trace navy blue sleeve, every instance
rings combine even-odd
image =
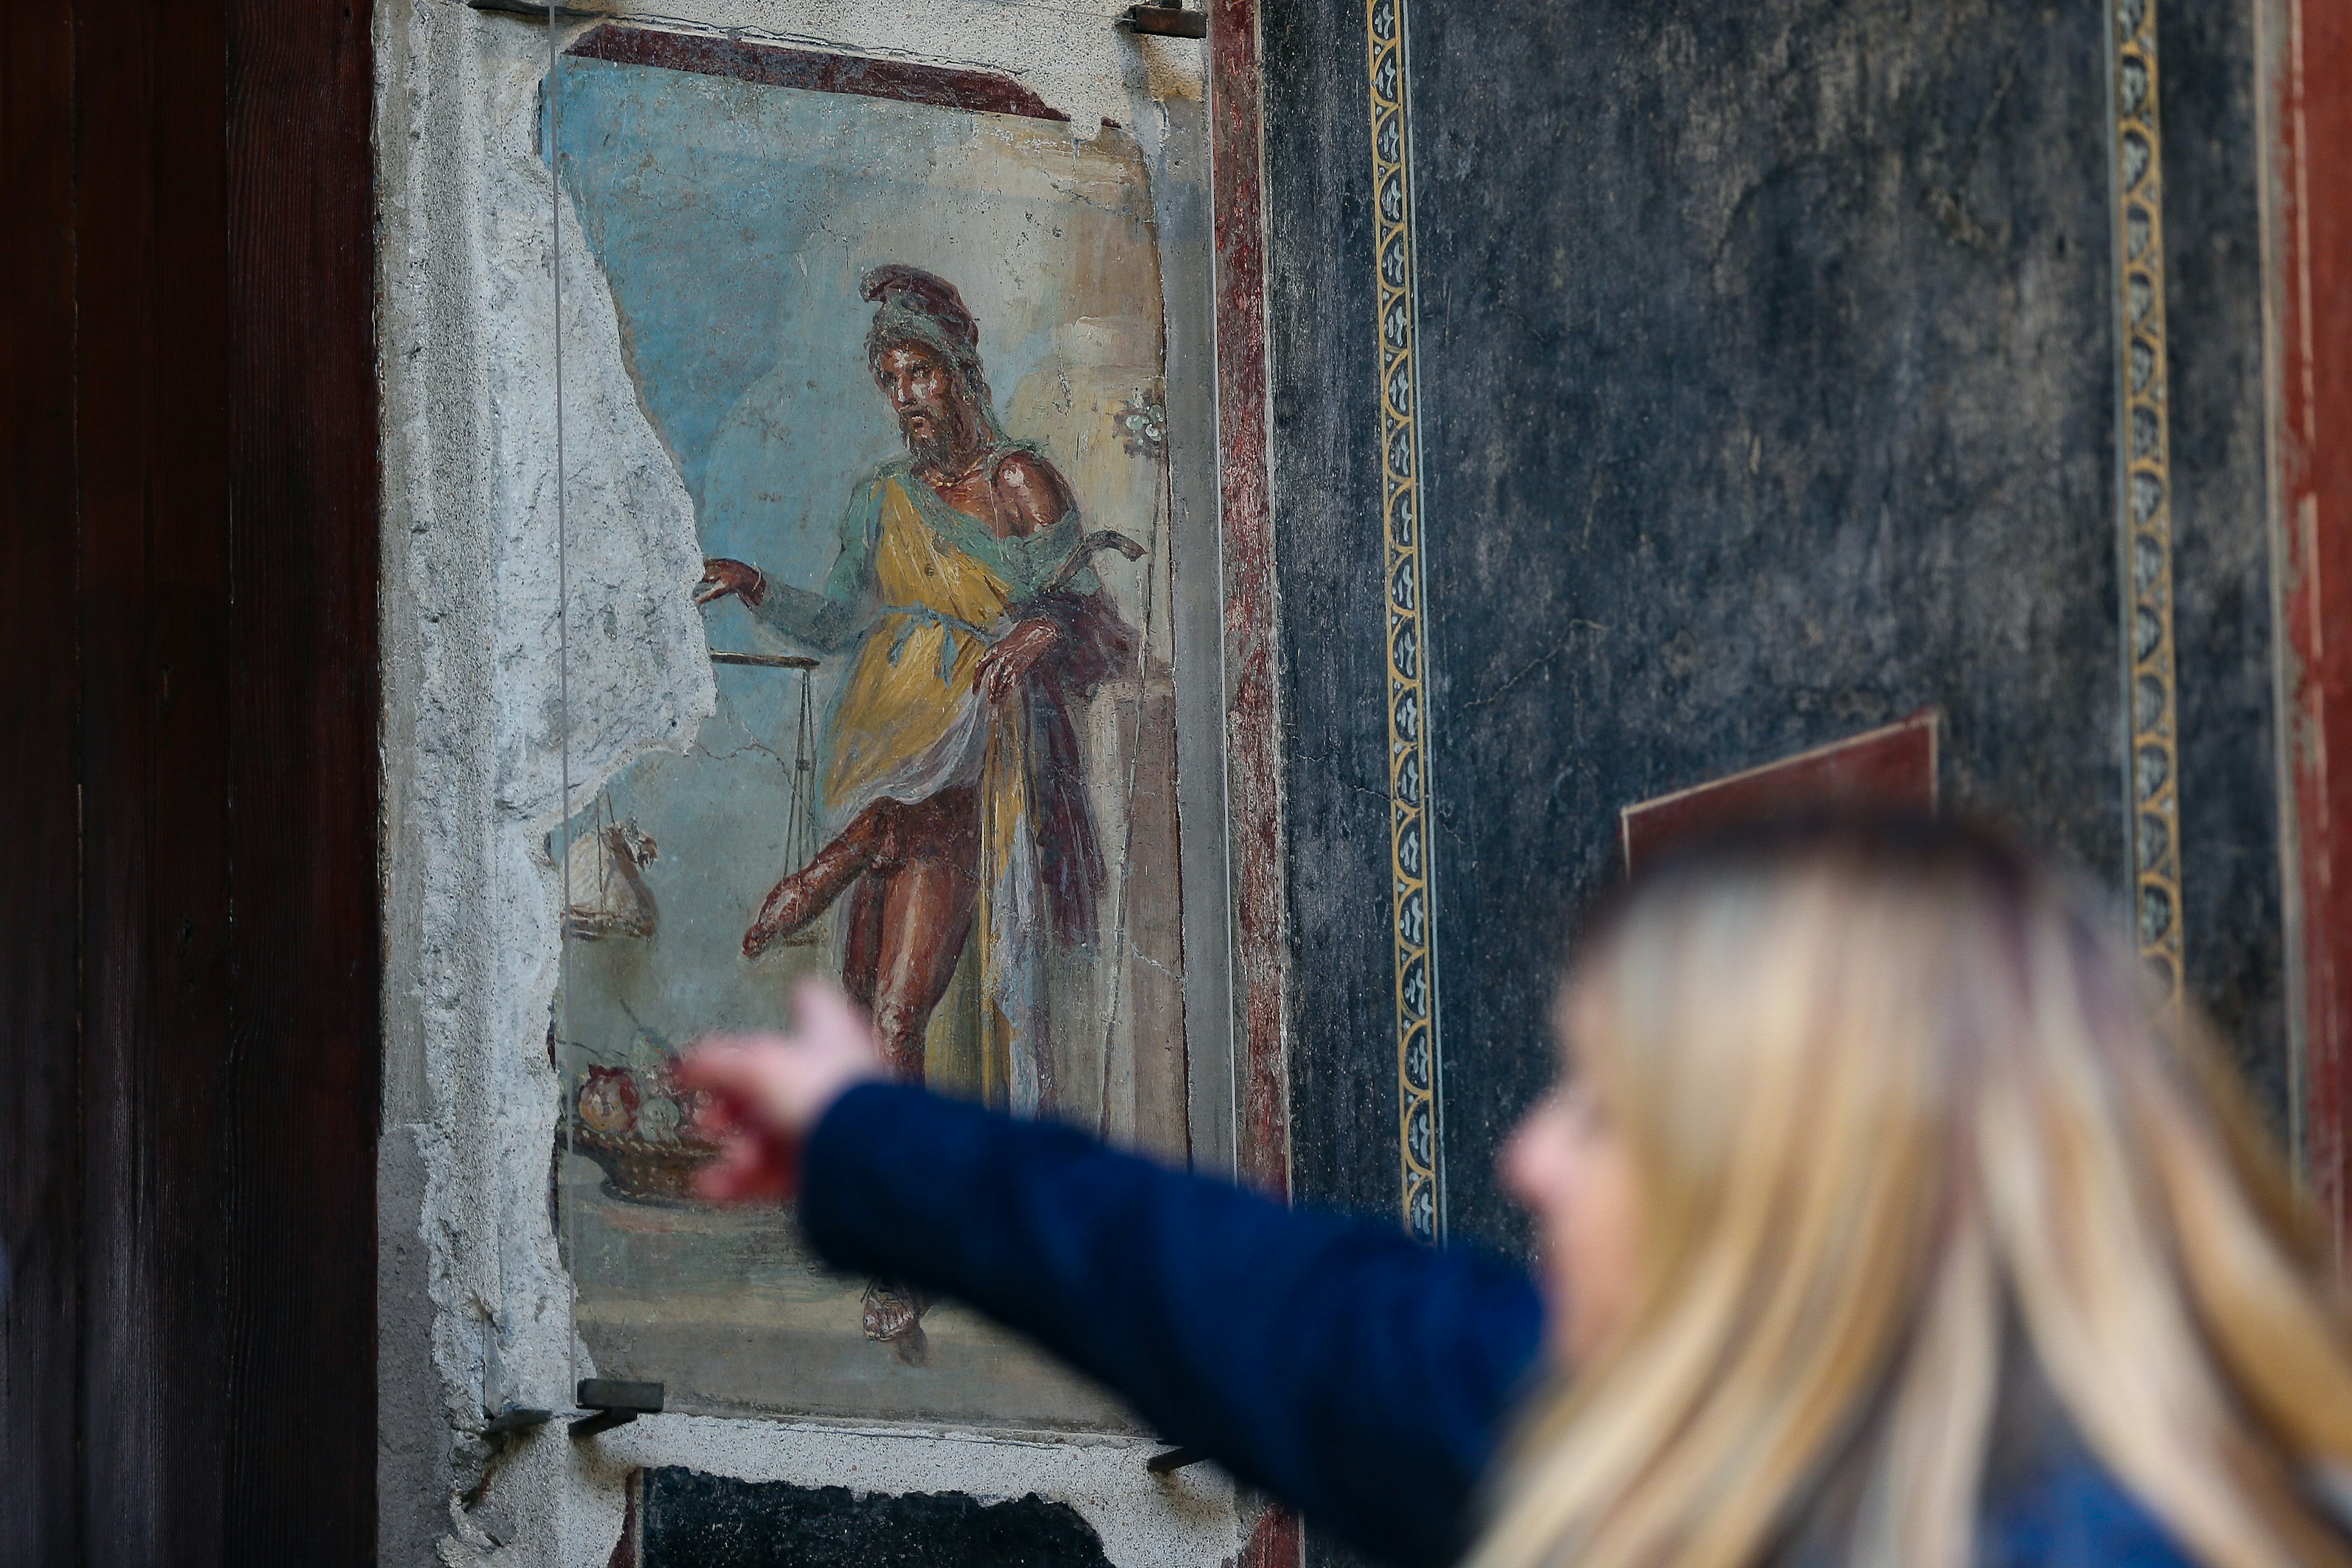
[[[1032,1338],[1114,1390],[1168,1440],[1209,1453],[1234,1473],[1379,1558],[1405,1565],[1449,1563],[1468,1542],[1471,1498],[1538,1356],[1542,1311],[1533,1282],[1519,1267],[1463,1252],[1426,1249],[1392,1228],[1290,1209],[1224,1183],[1177,1173],[1057,1126],[1024,1122],[906,1087],[873,1084],[851,1089],[824,1116],[808,1145],[800,1215],[812,1244],[832,1263],[955,1295]]]
[[[1981,1529],[1976,1561],[1985,1568],[2196,1568],[2196,1561],[2149,1509],[2094,1464],[2051,1474],[1994,1503]]]

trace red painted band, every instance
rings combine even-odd
[[[609,25],[594,28],[566,51],[568,56],[731,78],[766,85],[875,97],[971,111],[1002,113],[1058,122],[1070,119],[1014,79],[996,73],[814,51],[645,27]]]

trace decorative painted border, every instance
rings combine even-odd
[[[970,111],[1001,113],[1066,123],[1068,114],[1045,103],[1034,91],[1002,73],[756,43],[736,37],[684,33],[659,27],[606,24],[592,29],[564,51],[569,56],[730,78],[772,86],[875,97]]]
[[[1406,1230],[1419,1240],[1435,1241],[1443,1229],[1433,890],[1428,813],[1423,584],[1418,484],[1417,379],[1413,350],[1417,321],[1407,105],[1404,0],[1367,0],[1367,35],[1374,205],[1377,330],[1381,372],[1382,512],[1386,551],[1392,895],[1399,1108],[1400,1202]]]
[[[2112,0],[2116,27],[2112,79],[2118,272],[2122,546],[2129,601],[2124,626],[2131,735],[2128,776],[2136,938],[2140,952],[2173,998],[2180,994],[2184,924],[2180,894],[2172,550],[2156,0]]]

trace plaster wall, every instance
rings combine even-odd
[[[1237,1550],[1231,1484],[1203,1466],[1154,1479],[1143,1438],[1077,1438],[665,1415],[576,1445],[559,1423],[517,1437],[485,1437],[488,1413],[510,1405],[566,1409],[574,1379],[596,1372],[572,1333],[571,1289],[556,1247],[549,1166],[560,1099],[549,1027],[560,960],[560,879],[545,846],[563,805],[565,712],[573,809],[636,754],[684,744],[715,700],[702,626],[689,599],[699,560],[690,501],[627,378],[612,304],[569,207],[552,205],[537,124],[551,40],[544,23],[443,0],[381,0],[376,12],[380,354],[383,383],[385,1063],[379,1182],[380,1556],[387,1563],[604,1564],[622,1535],[629,1470],[677,1464],[742,1479],[1059,1499],[1078,1510],[1118,1564],[1216,1563]],[[1084,127],[1116,120],[1158,161],[1171,156],[1170,124],[1202,96],[1201,47],[1124,34],[1111,5],[960,4],[949,26],[937,5],[696,0],[659,13],[618,9],[626,20],[1011,74]],[[564,485],[557,495],[554,253],[561,259]]]

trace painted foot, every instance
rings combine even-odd
[[[868,1282],[860,1304],[863,1327],[866,1339],[888,1345],[902,1363],[919,1366],[928,1363],[928,1341],[920,1321],[929,1303],[920,1293],[878,1279]]]

